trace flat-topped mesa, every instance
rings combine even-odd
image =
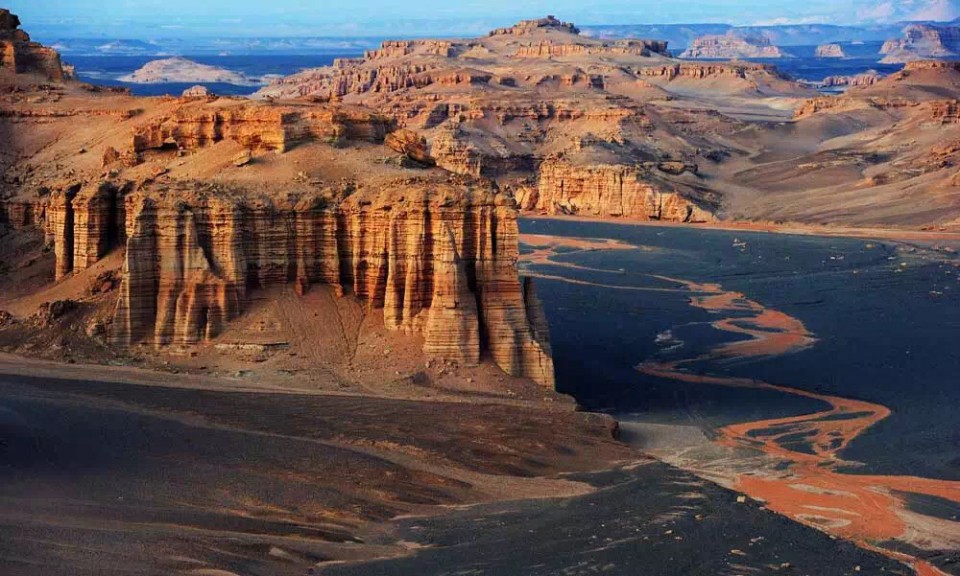
[[[880,63],[905,63],[917,60],[936,58],[953,58],[960,57],[960,26],[940,26],[929,24],[911,24],[904,28],[902,38],[889,40],[885,42],[881,49],[880,53],[885,56]]]
[[[550,159],[541,164],[538,190],[520,198],[521,208],[555,214],[561,214],[684,222],[715,222],[717,205],[715,198],[705,197],[696,202],[674,190],[664,191],[664,186],[645,174],[643,169],[632,166],[603,164],[580,166],[557,159]],[[695,167],[687,167],[681,162],[663,164],[662,170],[676,172],[695,171]],[[650,170],[657,170],[657,166],[651,166]]]
[[[497,36],[510,35],[519,36],[528,35],[541,30],[549,30],[578,35],[581,31],[572,23],[563,22],[552,15],[549,15],[545,18],[522,21],[511,27],[499,28],[494,30],[489,33],[490,36]]]
[[[115,341],[120,344],[191,345],[214,338],[241,313],[252,289],[291,282],[301,294],[317,283],[333,286],[338,292],[352,294],[383,314],[386,327],[424,335],[427,355],[475,365],[485,350],[506,373],[530,378],[546,386],[553,386],[552,360],[535,294],[521,285],[515,265],[519,255],[516,205],[510,199],[486,189],[408,181],[398,182],[387,191],[359,191],[341,200],[342,192],[326,191],[279,200],[202,189],[132,193],[125,198],[126,257],[123,282],[113,326]]]
[[[53,49],[31,41],[29,35],[19,28],[20,24],[19,18],[5,9],[0,9],[0,71],[9,70],[18,74],[33,73],[40,74],[53,81],[62,81],[70,76],[65,70],[61,62],[60,55]]]
[[[768,37],[760,36],[745,36],[732,31],[723,35],[707,35],[696,38],[684,52],[680,54],[680,58],[691,59],[725,59],[748,58],[780,58],[785,56],[779,47],[773,45]]]
[[[234,101],[218,107],[210,105],[206,98],[178,109],[173,113],[136,128],[132,137],[132,151],[138,154],[148,150],[170,147],[190,150],[210,145],[225,139],[231,139],[250,149],[285,151],[297,143],[312,140],[322,141],[335,144],[347,139],[380,142],[389,130],[389,122],[373,112],[357,108],[333,107],[284,107]]]
[[[836,43],[831,43],[818,46],[814,55],[818,58],[845,58],[846,55],[841,45]]]

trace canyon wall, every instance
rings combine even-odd
[[[550,159],[544,162],[540,168],[538,187],[534,190],[527,190],[519,194],[518,200],[522,209],[541,211],[553,214],[566,214],[601,217],[622,217],[643,220],[662,220],[682,222],[707,222],[716,220],[714,212],[717,208],[708,201],[703,202],[704,207],[674,190],[664,192],[665,185],[653,182],[641,168],[622,165],[602,165],[576,166],[563,161]]]
[[[2,202],[4,219],[24,222],[43,210],[54,246],[57,279],[81,272],[116,247],[126,248],[122,279],[111,335],[118,345],[188,346],[212,340],[243,312],[252,290],[288,283],[301,295],[317,284],[332,286],[339,294],[351,294],[382,313],[387,328],[422,335],[426,355],[475,366],[485,354],[510,375],[528,377],[546,386],[553,386],[553,364],[545,321],[531,284],[522,284],[515,267],[519,254],[516,206],[512,199],[483,188],[408,181],[382,191],[324,191],[284,198],[258,197],[210,185],[179,183],[175,189],[129,191],[129,186],[105,182],[53,192],[45,202],[28,208]]]

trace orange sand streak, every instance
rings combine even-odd
[[[943,572],[925,561],[880,547],[873,543],[905,538],[908,527],[898,514],[906,505],[896,492],[922,494],[960,502],[960,483],[915,477],[843,474],[836,471],[836,465],[845,463],[838,454],[867,429],[890,415],[890,410],[880,405],[784,387],[749,379],[692,374],[683,370],[682,365],[706,360],[771,356],[792,353],[813,345],[816,340],[799,320],[778,311],[770,310],[736,292],[728,292],[716,285],[664,278],[684,285],[690,292],[704,294],[691,298],[691,305],[714,312],[735,311],[753,315],[742,318],[724,318],[711,324],[719,330],[749,336],[749,340],[719,345],[706,354],[695,358],[667,363],[648,363],[637,368],[646,374],[689,382],[772,390],[826,402],[831,408],[812,414],[731,425],[720,429],[716,442],[722,446],[759,449],[769,456],[790,463],[789,471],[780,476],[738,475],[736,486],[751,497],[765,501],[768,508],[803,523],[853,541],[859,545],[909,565],[919,576],[944,576]],[[813,454],[796,451],[781,442],[789,436],[797,439],[799,433]]]
[[[661,276],[653,277],[681,285],[691,296],[690,305],[712,312],[738,312],[742,317],[724,317],[711,323],[719,330],[749,337],[744,340],[719,345],[700,357],[666,363],[646,363],[637,367],[641,372],[658,377],[694,383],[771,390],[824,402],[830,408],[811,414],[730,425],[719,430],[715,442],[723,446],[756,449],[791,466],[781,475],[739,474],[736,480],[737,488],[756,499],[765,501],[768,508],[799,522],[852,541],[858,545],[910,566],[918,576],[948,576],[932,564],[907,554],[883,548],[875,543],[897,539],[906,541],[907,525],[898,513],[907,505],[896,493],[925,494],[960,503],[960,483],[915,477],[841,474],[834,469],[844,462],[838,454],[863,432],[890,415],[890,409],[877,404],[795,389],[750,379],[697,374],[684,371],[683,365],[695,362],[735,358],[768,357],[794,353],[816,344],[816,339],[800,320],[776,310],[771,310],[737,292],[727,291],[717,284],[702,284]],[[639,247],[612,240],[580,239],[522,234],[521,241],[538,249],[524,256],[525,261],[583,270],[610,272],[553,260],[560,246],[580,250],[635,249]],[[799,433],[812,454],[793,450],[781,442]],[[608,288],[653,291],[674,291],[668,288],[647,288],[612,285]],[[548,278],[582,284],[603,285],[557,276]]]

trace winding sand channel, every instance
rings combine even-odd
[[[646,359],[635,368],[646,375],[680,382],[772,391],[821,402],[826,408],[807,414],[726,425],[711,431],[712,450],[697,450],[670,448],[665,441],[649,451],[663,460],[747,494],[778,513],[904,563],[923,576],[948,574],[919,556],[923,550],[960,550],[960,523],[922,514],[908,507],[907,497],[921,495],[960,504],[960,482],[910,476],[864,475],[842,471],[858,464],[844,460],[841,453],[864,432],[892,414],[889,408],[874,403],[811,392],[758,380],[710,373],[709,366],[726,361],[785,356],[817,345],[817,338],[802,321],[714,283],[699,283],[677,278],[650,275],[665,289],[600,284],[605,289],[675,291],[686,295],[690,306],[706,311],[715,319],[709,324],[727,338],[694,355],[666,360]],[[594,271],[555,257],[581,251],[644,249],[618,241],[527,235],[521,240],[534,249],[524,259],[531,264],[550,265],[550,271],[572,269]],[[539,266],[526,271],[528,275],[583,284],[585,280],[538,272]]]

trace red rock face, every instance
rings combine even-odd
[[[61,81],[67,78],[58,53],[54,50],[31,41],[27,33],[19,29],[20,19],[5,9],[0,9],[0,69],[6,69],[18,74],[27,73],[41,74],[51,80]]]

